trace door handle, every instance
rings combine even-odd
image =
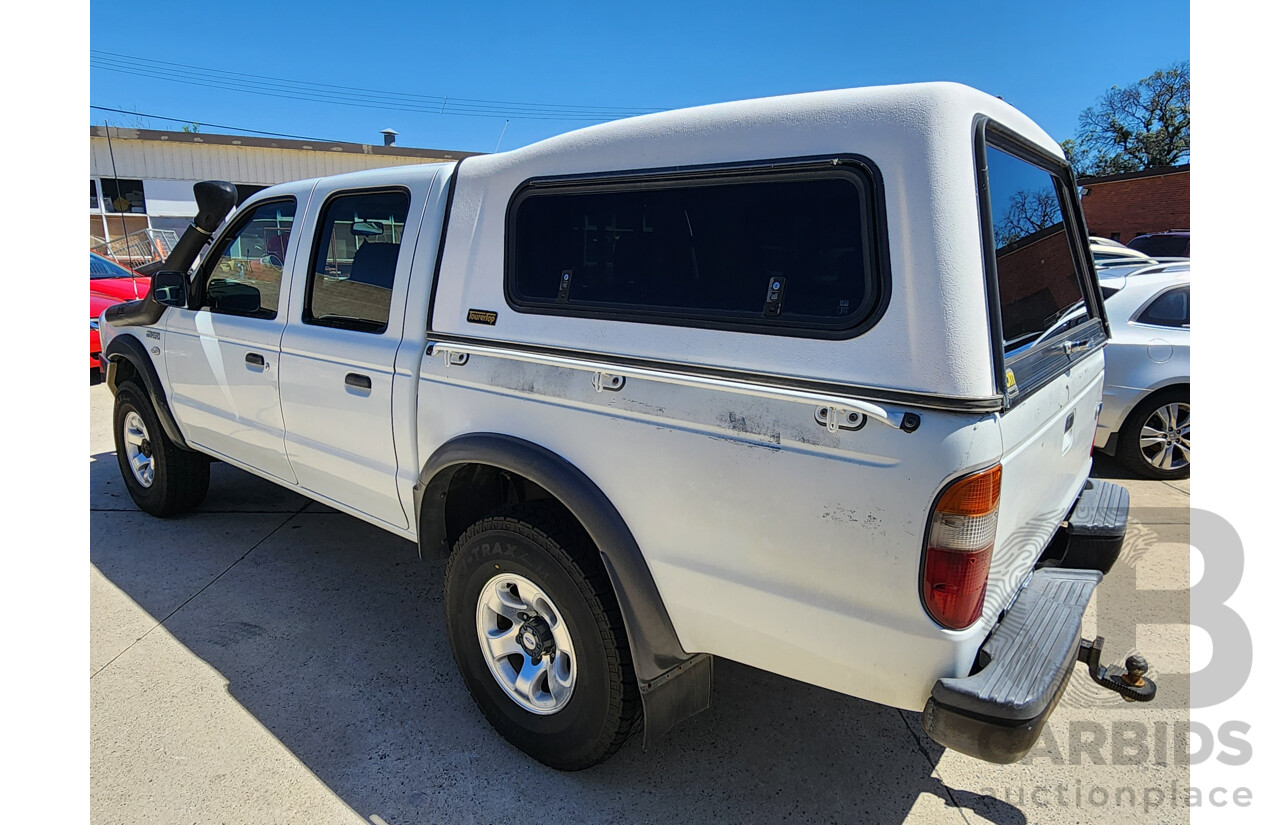
[[[345,378],[345,384],[351,387],[368,390],[372,388],[371,378],[365,375],[353,373],[348,373]]]
[[[266,363],[263,355],[256,353],[250,352],[245,355],[245,362],[250,365],[262,367],[265,367]]]

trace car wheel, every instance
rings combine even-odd
[[[1186,478],[1190,472],[1190,403],[1188,395],[1184,392],[1156,393],[1140,402],[1130,414],[1121,432],[1116,455],[1129,469],[1142,476],[1158,479]]]
[[[146,392],[134,383],[125,383],[117,392],[114,410],[114,434],[117,457],[126,488],[134,502],[141,510],[156,516],[165,517],[184,512],[196,506],[205,498],[209,483],[209,459],[203,455],[180,448],[165,434]]]
[[[578,770],[597,764],[612,755],[634,731],[641,714],[640,700],[620,612],[597,550],[579,524],[566,513],[544,504],[527,504],[477,521],[457,540],[445,574],[446,621],[454,658],[472,697],[494,728],[515,746],[546,765],[562,770]]]

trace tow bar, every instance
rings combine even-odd
[[[1145,676],[1148,670],[1148,664],[1142,655],[1135,654],[1128,657],[1123,665],[1112,665],[1104,668],[1099,664],[1105,637],[1098,636],[1095,640],[1080,639],[1077,661],[1086,664],[1090,677],[1099,685],[1120,694],[1127,702],[1149,702],[1155,697],[1157,686],[1153,681]]]

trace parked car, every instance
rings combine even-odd
[[[150,279],[94,252],[90,252],[90,334],[89,338],[90,352],[90,367],[96,370],[99,366],[100,340],[99,319],[103,311],[109,306],[126,301],[140,299],[147,295],[150,285]]]
[[[1144,253],[1126,246],[1117,241],[1097,236],[1089,236],[1090,253],[1096,265],[1101,266],[1115,262],[1150,261],[1151,257]]]
[[[1113,336],[1105,349],[1106,366],[1103,402],[1095,435],[1095,447],[1115,457],[1134,472],[1146,477],[1166,479],[1187,477],[1190,471],[1190,264],[1167,264],[1123,272],[1116,270],[1099,273]]]
[[[609,756],[642,725],[647,742],[711,703],[714,655],[921,715],[921,728],[938,743],[984,760],[1014,762],[1032,748],[1079,660],[1100,685],[1139,701],[1155,695],[1144,663],[1102,669],[1099,642],[1081,640],[1082,616],[1126,534],[1128,491],[1089,477],[1091,440],[1102,393],[1106,322],[1070,168],[1050,135],[1003,100],[946,82],[792,95],[673,111],[594,126],[505,153],[280,184],[246,199],[194,268],[195,257],[238,199],[231,183],[197,183],[198,213],[142,301],[107,309],[103,329],[122,483],[139,509],[163,517],[196,507],[208,491],[210,458],[221,459],[416,543],[424,559],[448,559],[440,608],[462,680],[491,724],[514,745],[555,768],[582,769]],[[1029,192],[1051,208],[1052,220],[1032,231],[1017,216]],[[1050,329],[1078,305],[1070,330]]]
[[[1137,236],[1127,244],[1129,248],[1150,256],[1158,258],[1177,257],[1190,258],[1190,231],[1166,231]]]

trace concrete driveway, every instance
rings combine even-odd
[[[1021,763],[998,767],[943,750],[924,735],[915,714],[856,700],[725,660],[717,660],[713,705],[644,752],[637,736],[606,764],[573,775],[552,771],[512,748],[489,727],[466,692],[450,655],[441,604],[443,563],[420,563],[414,545],[223,464],[215,464],[209,497],[195,513],[164,521],[137,511],[119,477],[110,431],[112,395],[102,384],[90,388],[91,629],[91,812],[95,823],[518,823],[778,822],[975,823],[1075,822],[1113,816],[1132,822],[1187,821],[1187,808],[1175,803],[1190,781],[1185,746],[1189,665],[1189,484],[1124,480],[1134,499],[1125,556],[1099,590],[1085,628],[1108,636],[1106,660],[1117,661],[1137,644],[1162,678],[1159,699],[1150,705],[1130,705],[1095,688],[1080,667],[1037,750]],[[1096,473],[1117,474],[1102,460]]]

